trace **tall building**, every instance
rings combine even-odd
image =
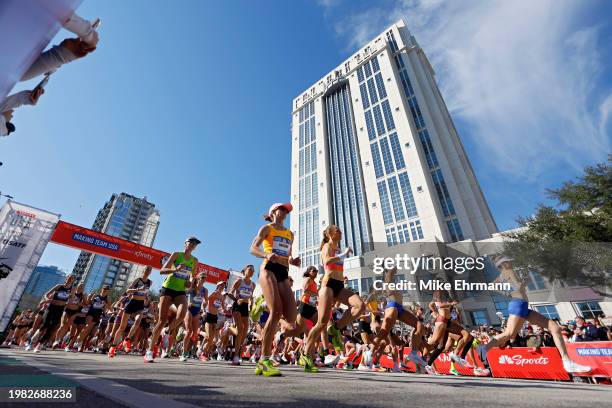
[[[49,291],[53,287],[64,282],[66,278],[66,273],[55,266],[37,266],[33,271],[20,300],[19,305],[19,309],[35,308],[45,293]]]
[[[94,223],[92,229],[113,236],[147,246],[152,246],[159,226],[160,215],[154,204],[147,201],[146,197],[138,198],[125,193],[111,195],[110,199],[98,213]],[[144,267],[103,256],[82,251],[73,270],[78,280],[85,282],[85,292],[96,290],[104,284],[108,284],[118,289],[122,289],[138,276]]]
[[[310,87],[293,101],[292,118],[292,170],[291,199],[297,209],[290,214],[291,229],[297,232],[294,252],[302,256],[303,265],[317,264],[322,230],[329,224],[337,224],[343,231],[342,247],[351,246],[357,256],[367,253],[375,243],[398,244],[415,241],[438,241],[449,242],[486,239],[498,230],[434,78],[434,72],[422,50],[403,22],[398,21]]]

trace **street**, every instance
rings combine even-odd
[[[407,407],[475,407],[489,405],[513,407],[538,405],[538,408],[572,406],[579,400],[583,406],[598,406],[611,397],[609,386],[527,380],[504,379],[359,372],[328,369],[318,374],[309,374],[296,367],[282,366],[283,377],[269,378],[253,375],[254,365],[248,363],[237,368],[224,363],[191,361],[182,364],[178,359],[160,360],[152,364],[144,364],[141,357],[120,355],[112,360],[101,354],[85,353],[68,353],[61,351],[46,351],[36,354],[17,349],[0,349],[0,387],[33,385],[40,386],[73,386],[77,388],[77,403],[87,407],[120,406],[148,407],[159,406],[166,408],[195,406],[216,407],[264,406],[281,407]],[[35,406],[74,406],[74,404],[54,402]],[[5,404],[0,406],[25,406],[19,403]]]

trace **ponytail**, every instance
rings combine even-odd
[[[267,222],[272,222],[273,220],[271,214],[264,214],[263,216],[264,220],[269,221]]]
[[[323,236],[322,241],[320,245],[320,250],[322,250],[325,244],[329,242],[330,240],[328,234],[329,233],[331,229],[335,227],[335,225],[331,224],[323,231]]]

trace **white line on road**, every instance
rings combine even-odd
[[[158,396],[158,395],[142,391],[132,387],[105,379],[100,378],[87,374],[73,372],[58,366],[47,364],[36,360],[36,358],[19,354],[11,354],[4,351],[0,350],[0,355],[17,359],[23,363],[51,374],[60,376],[71,380],[77,383],[83,387],[93,392],[118,403],[137,408],[147,408],[163,406],[165,408],[193,408],[197,406],[189,404]]]

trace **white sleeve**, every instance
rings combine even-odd
[[[66,22],[63,26],[66,30],[70,31],[77,35],[78,37],[91,46],[94,47],[97,45],[99,39],[98,34],[89,21],[84,19],[75,13]]]
[[[20,92],[19,92],[9,96],[0,104],[0,113],[6,112],[17,108],[23,105],[31,105],[35,104],[31,101],[30,96],[31,91],[25,90]]]
[[[4,116],[0,112],[0,137],[8,136],[8,130],[6,126],[6,120]]]

